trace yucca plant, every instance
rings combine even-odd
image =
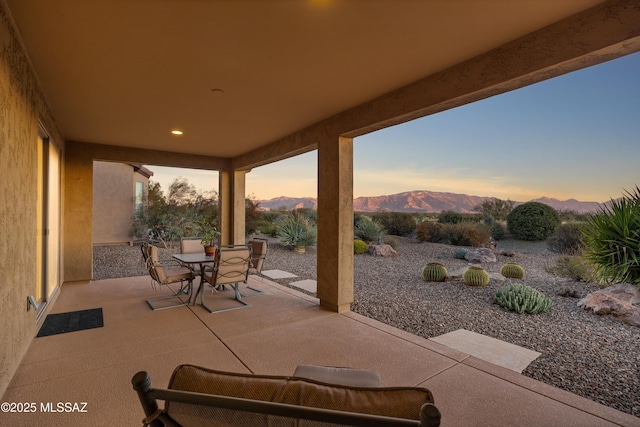
[[[376,221],[369,218],[370,217],[362,216],[357,222],[354,227],[354,236],[359,239],[365,242],[375,242],[380,240],[385,231],[382,225]]]
[[[494,296],[496,302],[501,306],[509,310],[514,311],[520,314],[524,313],[533,314],[543,313],[549,311],[553,306],[553,302],[546,296],[530,286],[518,283],[513,283],[504,285],[497,290]]]
[[[293,211],[278,224],[276,235],[283,245],[292,247],[299,252],[304,252],[306,247],[315,245],[317,241],[317,230],[314,224],[306,217],[303,214]]]
[[[600,212],[588,216],[586,222],[582,228],[586,245],[585,258],[593,263],[596,269],[596,279],[601,283],[608,284],[625,282],[640,285],[640,190],[637,186],[633,192],[626,191],[624,196],[617,200],[611,200],[610,206],[602,208]]]

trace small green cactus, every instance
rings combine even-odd
[[[364,254],[367,250],[367,245],[364,241],[360,240],[354,240],[354,254]]]
[[[496,302],[501,306],[509,310],[514,311],[520,314],[524,313],[535,314],[547,312],[553,307],[553,302],[546,296],[530,286],[518,283],[511,283],[500,287],[496,292],[494,297]]]
[[[515,263],[507,263],[501,267],[500,274],[506,278],[523,279],[525,275],[525,271],[523,267]]]
[[[488,272],[481,267],[475,266],[470,266],[463,274],[464,283],[471,286],[485,286],[489,283],[490,279]]]
[[[454,252],[454,257],[458,259],[465,259],[466,254],[468,253],[469,249],[459,247],[461,248],[456,248],[456,250]]]
[[[422,270],[422,276],[425,281],[430,282],[443,282],[446,280],[448,272],[445,266],[441,263],[433,262],[425,265]]]

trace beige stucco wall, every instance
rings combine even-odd
[[[11,378],[38,329],[35,310],[27,311],[27,296],[35,293],[36,269],[34,250],[36,245],[37,155],[38,121],[42,122],[54,143],[64,150],[62,137],[53,120],[37,82],[5,11],[0,3],[0,226],[2,237],[0,241],[0,331],[0,396],[4,393]]]
[[[142,182],[146,190],[148,183],[148,179],[135,172],[132,165],[124,163],[106,162],[96,161],[93,165],[93,245],[132,243],[133,239],[131,231],[135,205],[134,201],[136,181]]]

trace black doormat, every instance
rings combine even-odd
[[[102,308],[96,308],[94,309],[82,310],[78,311],[48,315],[38,333],[37,337],[41,337],[95,328],[103,327],[103,317]]]

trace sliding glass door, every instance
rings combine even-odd
[[[38,315],[42,312],[47,302],[60,283],[60,211],[61,207],[60,198],[60,154],[57,148],[49,139],[45,131],[41,128],[37,143],[38,148],[37,216],[36,256],[37,266],[37,271],[34,297],[38,308]]]

